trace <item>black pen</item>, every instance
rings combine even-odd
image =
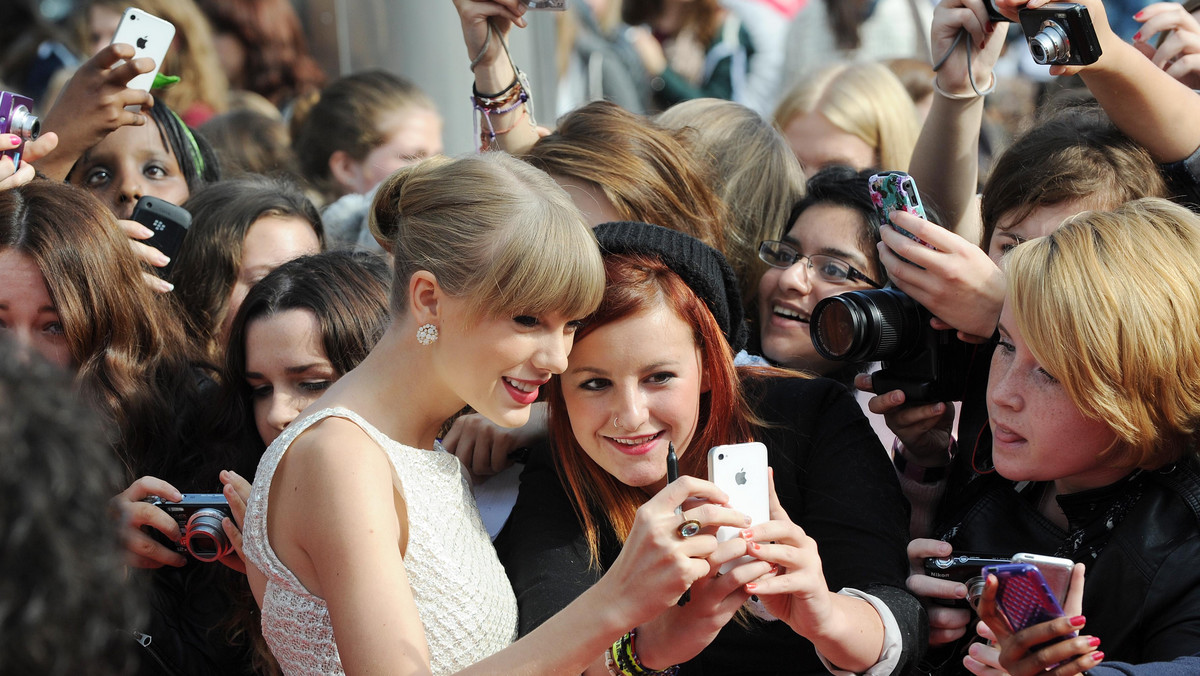
[[[667,456],[667,475],[668,483],[671,483],[678,479],[678,462],[674,447],[673,442],[669,442]],[[690,599],[690,588],[683,593],[677,603],[678,606],[684,606]],[[675,509],[676,514],[680,516],[681,524],[684,520],[682,505],[677,505]]]

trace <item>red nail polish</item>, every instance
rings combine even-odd
[[[1078,627],[1082,626],[1086,623],[1086,619],[1084,616],[1081,615],[1070,618],[1070,625]]]
[[[749,540],[753,540],[753,531],[750,529],[743,529],[740,534],[743,538]]]
[[[1144,11],[1138,11],[1134,16],[1135,19],[1141,19],[1144,13]]]
[[[1140,31],[1136,33],[1135,33],[1133,37],[1134,42],[1135,41],[1140,41],[1141,39],[1141,35]]]
[[[1100,645],[1101,641],[1099,637],[1091,637],[1088,641],[1089,647],[1095,648]]]
[[[748,592],[754,592],[757,587],[756,583],[752,582],[744,584],[744,589]]]
[[[752,549],[756,550],[756,551],[761,549],[761,546],[756,542],[752,542],[748,544]]]
[[[1099,662],[1104,659],[1104,653],[1100,651],[1095,651],[1091,656],[1094,661]]]
[[[10,134],[9,137],[10,143],[16,145],[20,145],[23,139],[19,136],[14,134]]]

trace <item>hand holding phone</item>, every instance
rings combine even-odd
[[[190,227],[191,215],[186,209],[156,197],[143,195],[138,201],[131,216],[131,220],[138,222],[153,232],[152,236],[143,242],[157,249],[172,260],[165,266],[154,270],[163,279],[169,276],[176,255]]]
[[[1012,634],[1032,626],[1064,616],[1062,608],[1037,567],[1028,563],[1011,563],[984,567],[983,572],[984,578],[995,574],[998,584],[995,599],[996,608],[1005,619]],[[1054,642],[1075,636],[1058,637]]]
[[[728,506],[750,517],[753,526],[770,520],[769,483],[767,449],[760,441],[737,444],[715,446],[708,453],[709,480],[729,496]],[[739,536],[740,528],[724,526],[719,528],[716,537],[721,543]],[[722,575],[740,564],[755,561],[754,557],[744,556],[721,565],[719,571]]]
[[[160,68],[174,37],[176,29],[171,23],[134,7],[128,7],[124,13],[110,43],[120,43],[132,45],[135,50],[134,58],[150,57],[156,65],[152,71],[138,75],[127,83],[127,88],[149,91]]]
[[[894,223],[889,216],[892,211],[901,210],[924,219],[926,214],[914,179],[903,171],[890,171],[872,175],[868,180],[868,187],[880,227],[889,226],[913,240],[926,246],[930,245]]]

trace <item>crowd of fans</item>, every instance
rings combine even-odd
[[[330,78],[308,52],[304,23],[286,0],[143,0],[137,7],[176,26],[162,64],[113,39],[125,2],[82,0],[59,22],[22,0],[0,11],[0,288],[0,458],[7,469],[0,519],[0,672],[48,674],[839,674],[1200,675],[1200,20],[1200,2],[959,0],[567,0],[563,13],[540,13],[557,27],[557,120],[532,118],[533,84],[509,54],[533,16],[526,0],[440,0],[461,22],[463,42],[443,55],[473,72],[474,131],[445,129],[436,102],[385,67]],[[964,556],[1008,560],[1020,553],[1059,557],[1074,566],[1058,614],[1023,625],[1003,610],[1001,581],[970,562],[963,576],[933,576],[930,562]],[[767,446],[769,518],[753,522],[709,476],[710,448],[751,442]],[[919,187],[923,209],[883,210],[868,181],[879,172],[907,172]],[[1061,27],[1070,33],[1071,60],[1034,59],[1025,38]],[[470,133],[478,152],[446,158],[442,135]],[[126,84],[151,70],[161,74],[149,92]]]

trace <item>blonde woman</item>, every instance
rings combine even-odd
[[[542,385],[564,370],[578,320],[595,310],[604,290],[604,273],[595,237],[565,192],[543,173],[507,155],[496,153],[455,159],[435,158],[396,173],[380,186],[371,218],[390,232],[395,266],[391,325],[361,364],[337,381],[272,442],[258,468],[244,523],[250,583],[262,609],[263,636],[286,673],[530,673],[604,673],[604,652],[628,630],[670,608],[692,583],[708,574],[716,536],[680,537],[678,507],[690,496],[721,504],[728,498],[711,483],[685,477],[671,484],[640,510],[624,556],[594,588],[529,637],[508,647],[516,637],[516,599],[481,521],[458,459],[434,442],[442,422],[466,405],[504,428],[524,425]],[[706,523],[745,527],[747,517],[710,503],[683,513]]]
[[[1167,660],[1199,652],[1200,561],[1200,464],[1196,456],[1196,436],[1200,415],[1200,340],[1193,329],[1200,310],[1200,217],[1163,199],[1145,197],[1108,212],[1083,212],[1046,236],[1015,247],[1005,260],[1007,289],[986,391],[990,434],[973,449],[961,450],[952,465],[942,519],[934,533],[942,541],[914,540],[908,551],[941,557],[954,551],[1029,552],[1062,556],[1087,565],[1088,578],[1076,630],[1086,617],[1088,633],[1101,637],[1104,657],[1132,662]],[[964,598],[964,585],[914,574],[908,581],[913,593],[944,599]],[[941,609],[932,639],[944,643],[969,627],[968,611]],[[994,649],[973,645],[965,664],[977,674],[997,665]]]
[[[855,169],[878,168],[889,170],[907,170],[920,129],[916,107],[900,80],[885,66],[879,63],[833,65],[814,73],[783,96],[774,113],[774,124],[783,132],[808,176],[833,163],[846,165]]]

